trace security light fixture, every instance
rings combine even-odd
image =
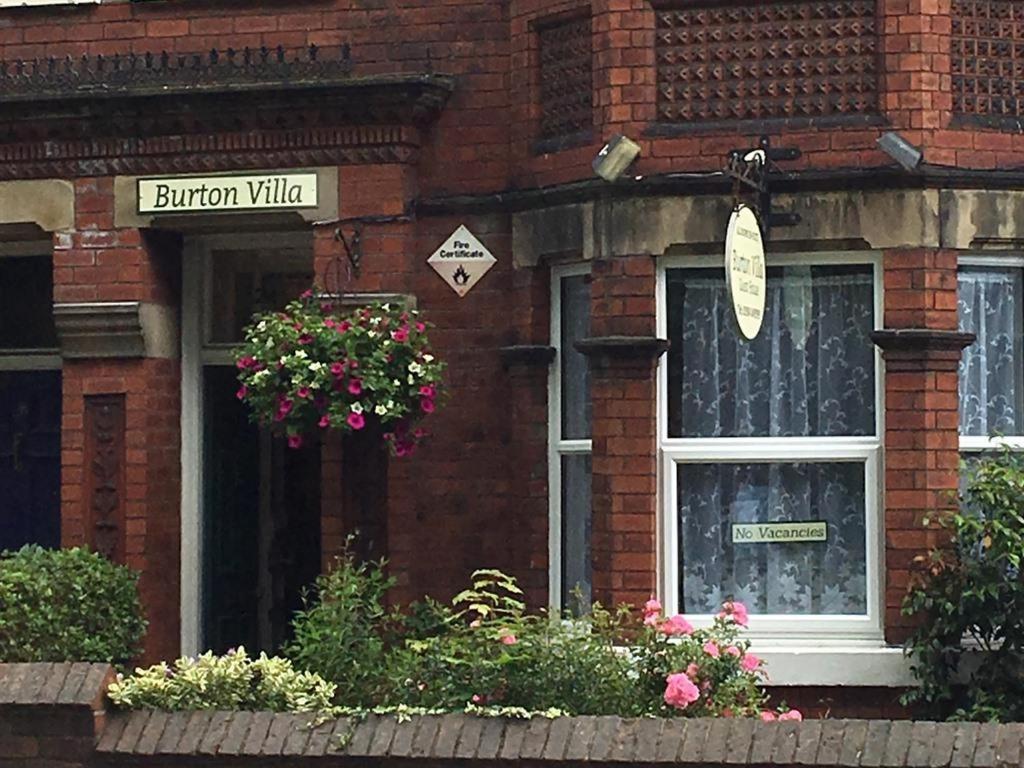
[[[623,135],[619,134],[611,138],[594,159],[592,166],[596,175],[609,182],[614,182],[624,173],[640,154],[640,145]]]
[[[888,131],[877,140],[878,147],[908,172],[912,172],[918,169],[923,159],[922,152],[897,133]]]

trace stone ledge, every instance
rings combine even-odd
[[[664,354],[669,348],[670,344],[668,340],[655,337],[637,336],[613,336],[591,337],[580,340],[575,343],[576,349],[585,356],[592,357],[600,356],[630,358],[657,358]]]
[[[0,707],[12,706],[86,706],[98,709],[102,704],[106,689],[114,677],[113,668],[106,664],[79,662],[75,663],[38,663],[18,664],[0,663]]]
[[[462,714],[416,717],[401,723],[396,717],[372,715],[361,721],[343,718],[318,724],[308,715],[237,712],[168,713],[141,711],[111,716],[97,748],[105,759],[158,755],[341,758],[430,762],[465,760],[493,762],[546,762],[715,765],[797,765],[854,768],[992,768],[1022,764],[1023,724],[997,725],[993,724],[847,720],[765,723],[751,719],[681,719],[590,717],[520,720],[479,718]]]

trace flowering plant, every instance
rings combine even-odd
[[[435,410],[442,386],[443,365],[432,353],[425,324],[415,311],[392,304],[373,304],[340,316],[331,304],[308,292],[281,311],[255,316],[235,354],[241,387],[236,395],[252,408],[255,420],[285,435],[291,448],[301,447],[304,438],[328,427],[357,433],[376,421],[396,456],[411,454],[425,433],[417,425],[422,418]]]

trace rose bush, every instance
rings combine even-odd
[[[307,293],[281,311],[255,316],[235,354],[240,383],[238,397],[251,407],[255,420],[286,436],[291,447],[298,448],[308,436],[329,428],[358,432],[376,422],[396,456],[411,454],[425,433],[417,426],[421,419],[434,411],[441,395],[444,365],[433,355],[427,335],[428,326],[415,311],[395,304],[375,304],[340,315],[329,301]]]

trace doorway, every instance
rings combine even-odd
[[[61,423],[62,397],[61,362],[52,311],[52,263],[50,255],[0,256],[0,551],[17,549],[26,544],[36,544],[49,548],[60,547]],[[44,253],[45,246],[40,244],[36,253]]]
[[[298,451],[250,420],[247,407],[237,399],[238,382],[232,354],[252,313],[280,309],[310,286],[313,277],[311,240],[269,235],[241,242],[241,238],[209,238],[191,245],[186,254],[186,318],[190,306],[200,305],[190,322],[183,322],[183,366],[189,394],[183,397],[183,473],[191,479],[183,478],[183,653],[209,649],[219,653],[243,645],[251,652],[276,652],[289,637],[291,617],[301,606],[302,593],[320,572],[320,447],[312,441]],[[190,562],[198,572],[186,581]]]

